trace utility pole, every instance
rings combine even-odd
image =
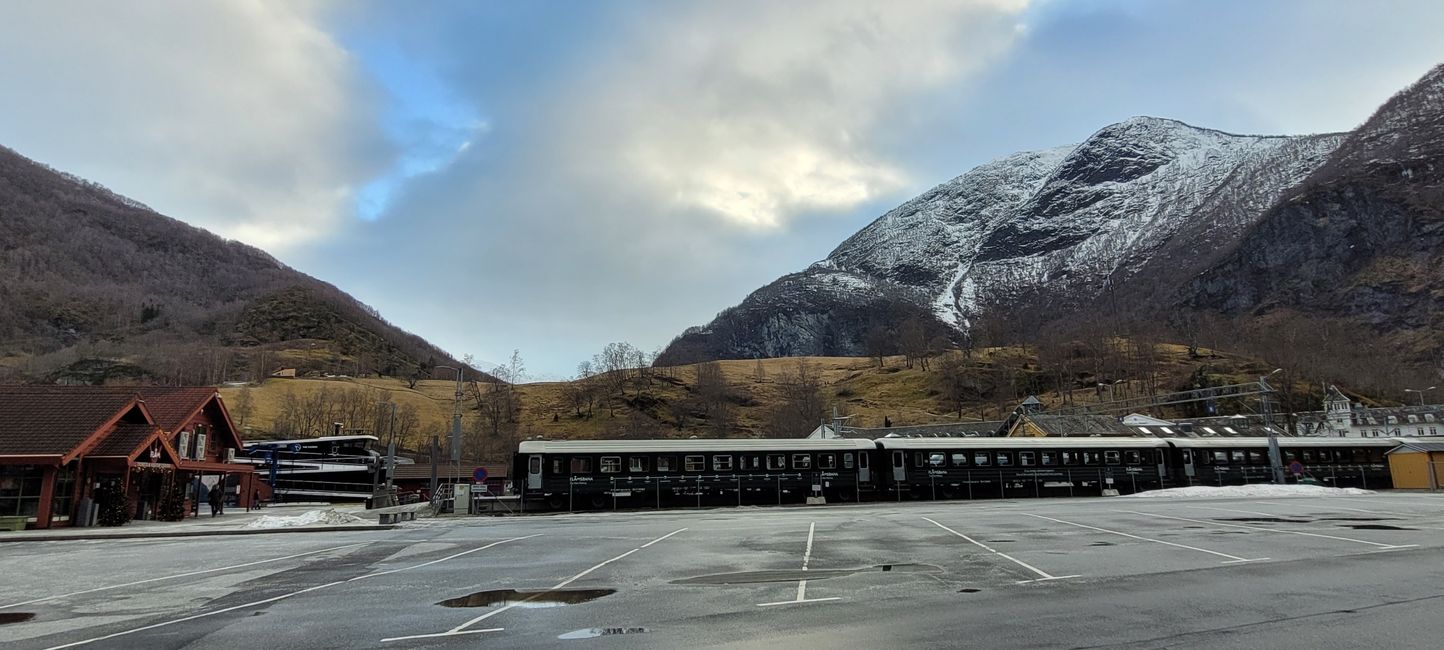
[[[456,381],[453,410],[451,437],[451,461],[455,471],[453,478],[454,481],[460,474],[461,446],[461,403],[463,395],[463,369],[459,367],[443,366],[436,367],[454,370],[456,374]]]
[[[1260,395],[1263,413],[1265,430],[1267,434],[1269,459],[1274,483],[1279,484],[1285,484],[1285,476],[1282,464],[1282,457],[1276,433],[1272,420],[1272,404],[1273,388],[1267,384],[1267,378],[1281,371],[1281,368],[1259,378],[1259,384],[1265,390]]]

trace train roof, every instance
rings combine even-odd
[[[276,445],[305,444],[311,444],[325,442],[364,441],[379,441],[378,437],[371,435],[346,435],[344,436],[323,436],[310,438],[281,440],[257,440],[244,443],[246,448]]]
[[[987,437],[965,438],[884,438],[876,441],[882,449],[943,449],[1006,448],[1058,448],[1063,447],[1086,448],[1166,448],[1168,443],[1163,439],[1143,437],[1099,436],[1070,437]]]
[[[545,454],[550,453],[614,453],[689,452],[806,451],[838,451],[875,449],[874,442],[866,439],[680,439],[676,440],[588,440],[522,441],[518,449],[519,453]]]
[[[1386,447],[1390,448],[1400,445],[1400,440],[1392,438],[1350,438],[1328,437],[1295,437],[1281,436],[1277,438],[1280,446],[1297,448],[1308,447]],[[1177,438],[1169,439],[1174,446],[1180,448],[1235,448],[1268,447],[1268,438],[1264,436],[1248,437],[1206,438]]]

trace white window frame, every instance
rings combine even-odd
[[[205,456],[207,441],[207,434],[203,432],[198,431],[195,436],[195,450],[194,459],[200,461],[205,460]]]
[[[618,456],[601,456],[599,462],[599,467],[600,473],[610,474],[621,473],[622,469],[622,457]]]
[[[732,470],[734,460],[732,455],[714,455],[712,458],[712,465],[713,471],[719,472]]]
[[[176,447],[176,451],[181,459],[186,459],[190,458],[190,454],[191,431],[181,431],[178,436]]]
[[[683,470],[686,472],[702,472],[706,471],[707,464],[705,455],[685,455],[683,458]]]

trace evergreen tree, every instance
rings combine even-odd
[[[119,526],[128,522],[131,518],[131,506],[119,481],[111,480],[103,483],[96,491],[95,498],[98,505],[98,511],[97,522],[103,526]]]

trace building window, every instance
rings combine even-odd
[[[784,454],[769,454],[767,457],[767,470],[786,470],[786,458]]]
[[[807,454],[794,454],[792,457],[792,465],[793,469],[809,469],[811,466],[811,457]]]
[[[34,516],[38,513],[39,499],[43,477],[43,468],[35,465],[0,465],[0,516]]]
[[[195,450],[194,459],[202,461],[205,460],[207,438],[207,434],[203,432],[203,428],[198,424],[195,439]]]
[[[691,472],[701,472],[706,470],[706,463],[705,456],[701,455],[688,455],[684,457],[684,471]]]
[[[190,431],[181,431],[177,436],[175,448],[178,454],[181,459],[186,459],[190,458],[189,450],[191,435]]]
[[[676,461],[675,457],[669,456],[659,456],[656,460],[656,468],[658,472],[672,472],[676,471]]]
[[[605,456],[600,458],[600,471],[603,473],[620,473],[622,465],[620,456]]]
[[[648,467],[648,457],[634,456],[629,458],[629,471],[632,472],[639,473],[646,472]]]
[[[731,471],[733,468],[733,457],[729,455],[718,455],[712,457],[713,467],[713,471]]]

